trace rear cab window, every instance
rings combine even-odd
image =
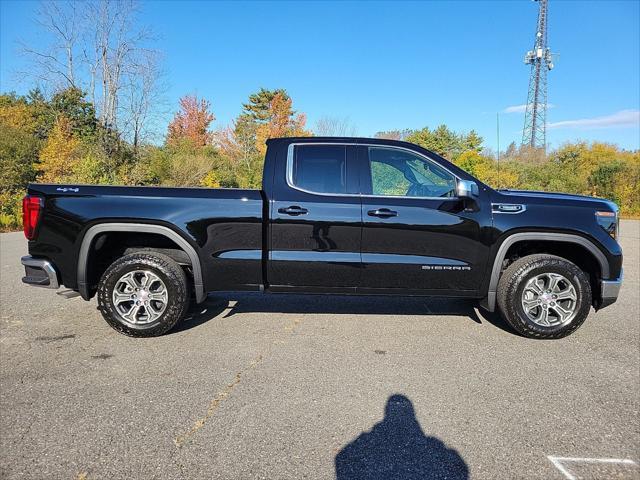
[[[287,175],[288,181],[292,187],[305,191],[318,194],[338,195],[357,194],[357,188],[354,184],[358,177],[352,170],[356,163],[350,159],[351,148],[346,145],[295,145],[292,157],[289,161]]]

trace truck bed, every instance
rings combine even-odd
[[[131,223],[135,232],[135,224],[161,224],[176,232],[193,246],[201,260],[205,291],[225,289],[258,289],[262,282],[263,216],[263,194],[260,190],[234,189],[143,187],[31,184],[27,193],[44,197],[44,209],[36,243],[32,242],[30,253],[50,258],[60,268],[64,285],[69,288],[78,288],[77,263],[82,240],[87,230],[98,223]],[[97,238],[92,248],[101,248]]]

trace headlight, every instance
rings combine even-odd
[[[615,239],[616,239],[618,234],[619,228],[619,220],[617,212],[613,211],[596,211],[595,213],[597,221],[601,227]]]

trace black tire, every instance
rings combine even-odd
[[[497,297],[497,302],[502,315],[512,328],[525,337],[543,339],[555,339],[564,337],[574,332],[585,320],[590,310],[592,299],[591,285],[588,275],[571,262],[563,258],[547,254],[535,254],[518,259],[514,262],[503,272],[498,284]],[[559,274],[569,281],[575,290],[576,301],[573,316],[567,323],[552,326],[540,325],[532,320],[526,313],[522,304],[523,298],[523,292],[530,279],[542,274]],[[550,305],[544,307],[551,309]]]
[[[145,251],[126,255],[116,260],[107,268],[99,282],[97,294],[98,308],[106,321],[111,327],[123,334],[134,337],[150,337],[162,335],[176,325],[187,313],[190,303],[190,290],[188,280],[184,271],[173,259],[161,253]],[[128,322],[122,317],[113,300],[113,292],[120,279],[128,273],[139,270],[149,271],[160,279],[164,284],[167,294],[167,300],[164,309],[158,318],[148,323],[137,325]]]

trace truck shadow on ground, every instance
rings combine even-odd
[[[335,458],[335,470],[337,480],[356,480],[365,479],[372,480],[401,479],[405,480],[422,479],[438,479],[465,480],[469,478],[469,470],[466,463],[456,450],[450,448],[438,438],[425,435],[416,417],[412,402],[404,395],[395,394],[389,397],[386,404],[384,418],[369,431],[364,432],[338,452]]]
[[[175,327],[170,333],[175,333],[196,327],[215,318],[228,318],[238,314],[247,313],[319,314],[352,315],[367,315],[465,316],[477,324],[486,322],[510,333],[515,333],[497,313],[487,312],[477,307],[477,303],[473,300],[461,299],[406,297],[319,295],[291,295],[287,294],[267,295],[255,293],[212,294],[201,304],[192,306],[186,319]]]

